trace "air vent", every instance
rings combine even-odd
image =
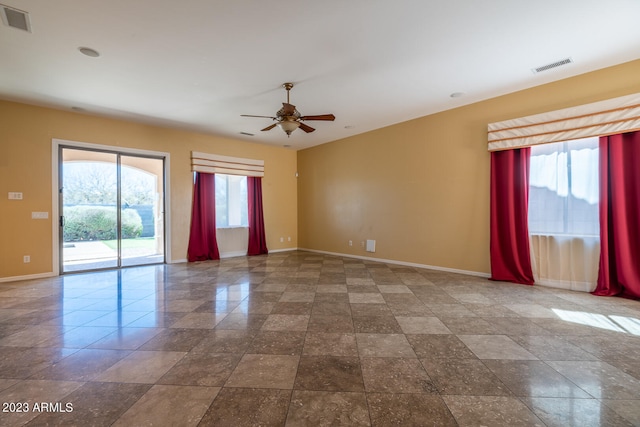
[[[254,134],[247,132],[241,131],[243,132],[238,132],[242,135],[249,136],[255,136]]]
[[[545,71],[572,63],[574,62],[571,58],[567,58],[562,60],[549,64],[539,67],[532,69],[532,72],[535,74]]]
[[[4,24],[10,27],[26,31],[31,33],[31,27],[28,13],[20,10],[9,7],[4,5],[0,5],[0,15]]]

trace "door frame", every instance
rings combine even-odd
[[[164,253],[165,263],[171,263],[171,241],[170,190],[170,153],[99,144],[90,143],[58,139],[54,138],[52,142],[52,203],[51,208],[52,215],[51,219],[52,229],[52,260],[53,274],[58,277],[61,273],[60,217],[59,200],[59,181],[60,159],[59,153],[61,147],[83,149],[98,151],[105,151],[124,155],[145,156],[164,159],[164,234]]]

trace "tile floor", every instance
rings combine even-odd
[[[305,252],[287,252],[258,257],[229,259],[216,262],[143,267],[0,284],[0,425],[231,426],[365,425],[434,426],[640,426],[640,301],[597,297],[582,293],[493,282],[482,278]]]

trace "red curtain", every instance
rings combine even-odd
[[[216,238],[215,209],[215,175],[206,173],[196,173],[193,195],[193,201],[191,225],[187,257],[189,262],[220,259]]]
[[[490,249],[491,267],[491,280],[506,281],[524,284],[533,285],[534,281],[531,264],[528,227],[528,205],[530,148],[522,148],[495,152],[491,153]]]
[[[247,177],[248,207],[249,238],[247,255],[253,255],[268,254],[265,235],[265,229],[263,215],[262,190],[262,177]]]
[[[600,229],[601,251],[597,286],[593,294],[607,296],[617,295],[640,300],[640,132],[632,132],[600,138]]]

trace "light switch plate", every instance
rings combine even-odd
[[[21,192],[9,192],[8,195],[8,199],[11,200],[22,200],[23,198],[23,193]]]
[[[48,212],[32,212],[32,219],[48,219],[49,217],[49,216]]]

